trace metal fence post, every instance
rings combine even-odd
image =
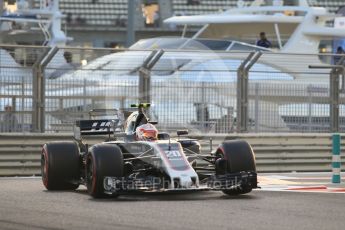
[[[344,74],[344,66],[342,65],[310,65],[309,68],[314,69],[331,69],[330,76],[330,90],[329,94],[330,112],[330,131],[333,132],[338,132],[339,130],[339,106],[340,102],[339,98],[340,88],[340,75]],[[343,63],[345,59],[344,60],[345,56],[337,63]]]
[[[155,50],[146,58],[139,70],[139,102],[142,103],[150,103],[151,101],[151,71],[154,66],[159,60],[164,53],[164,51],[162,50]]]
[[[87,111],[87,98],[86,100],[87,96],[87,79],[84,79],[83,84],[83,111]],[[83,114],[83,118],[86,117],[87,117],[86,114]]]
[[[151,75],[150,70],[144,67],[141,67],[139,70],[139,103],[147,103],[151,102],[151,99],[149,91],[150,91],[150,87]]]
[[[247,99],[247,95],[249,93],[245,90],[247,89],[246,84],[245,78],[247,77],[245,73],[245,67],[250,60],[254,55],[256,53],[252,52],[251,52],[246,59],[242,62],[237,71],[237,112],[236,121],[237,125],[236,128],[238,133],[245,131],[247,126],[247,107],[246,109],[247,103],[246,104]]]
[[[248,107],[248,95],[249,71],[252,67],[255,64],[262,54],[261,52],[251,52],[246,59],[242,62],[237,71],[237,118],[236,116],[237,122],[237,132],[247,132],[248,130],[248,122],[249,118]]]
[[[206,132],[209,124],[208,123],[209,116],[206,114],[208,110],[207,108],[206,97],[205,86],[205,82],[202,82],[201,85],[201,115],[201,121],[202,131],[205,132]]]
[[[340,81],[339,80],[339,75],[337,70],[335,69],[331,71],[330,78],[330,131],[333,132],[338,132],[339,130],[339,92],[340,94],[339,85]]]
[[[24,78],[22,78],[21,87],[21,94],[24,95],[25,95],[25,85]],[[21,99],[21,106],[20,110],[23,111],[24,111],[25,105],[24,107],[25,100],[23,96]],[[20,117],[20,119],[21,125],[22,123],[23,124],[25,119],[24,117],[25,117],[24,113],[22,113]],[[24,128],[23,125],[22,126],[21,129],[22,132],[24,132]]]
[[[255,133],[257,133],[259,129],[259,121],[258,123],[259,119],[259,83],[255,83]]]
[[[341,159],[340,155],[341,145],[341,138],[340,134],[333,134],[332,137],[332,183],[341,183]]]
[[[41,92],[42,82],[42,72],[41,74],[42,69],[40,67],[40,63],[49,52],[51,48],[49,48],[39,57],[33,65],[32,68],[32,85],[33,83],[32,90],[32,132],[41,132],[41,108],[42,100],[41,96],[42,96]]]
[[[33,107],[32,116],[32,132],[45,132],[45,69],[48,64],[58,51],[59,50],[57,47],[53,47],[46,50],[37,61],[33,64],[33,89],[32,96],[33,94],[32,109]]]
[[[308,131],[311,132],[312,130],[312,126],[313,108],[312,106],[313,104],[312,91],[311,90],[307,90],[308,96]],[[312,85],[310,85],[309,84],[308,89],[311,89],[312,87]]]

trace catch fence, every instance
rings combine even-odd
[[[53,48],[10,46],[2,46],[0,50],[0,102],[1,128],[2,132],[71,132],[76,119],[89,119],[89,111],[95,109],[120,109],[129,111],[129,104],[149,101],[152,105],[148,112],[151,118],[158,121],[158,128],[163,131],[173,131],[179,129],[188,129],[195,133],[272,132],[325,132],[345,130],[345,101],[343,80],[344,76],[341,65],[331,66],[333,55],[261,53],[254,50],[247,52],[219,52],[188,50],[130,50],[71,48]]]

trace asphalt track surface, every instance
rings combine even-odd
[[[46,229],[50,230],[65,229],[139,229],[171,229],[175,230],[184,229],[211,229],[215,230],[220,229],[275,229],[328,229],[344,229],[345,223],[345,193],[313,193],[257,190],[249,194],[236,197],[231,197],[224,195],[220,192],[205,192],[175,195],[170,194],[158,195],[149,194],[141,195],[130,195],[122,196],[116,199],[106,199],[96,200],[88,196],[85,187],[81,186],[76,192],[49,192],[45,190],[39,178],[0,178],[0,230],[27,229]]]

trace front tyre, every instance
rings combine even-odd
[[[123,177],[124,171],[123,155],[120,149],[117,145],[107,144],[97,144],[90,148],[86,163],[86,183],[88,192],[92,197],[97,198],[101,198],[106,196],[104,189],[104,177],[108,176],[111,177]],[[113,194],[113,196],[117,196],[119,194]]]
[[[216,156],[218,156],[218,160],[224,160],[225,165],[224,169],[218,171],[225,171],[225,173],[256,172],[256,168],[255,157],[254,153],[250,145],[246,141],[240,140],[236,140],[232,141],[227,141],[223,142],[217,150]],[[233,189],[223,190],[221,191],[228,195],[237,195],[244,194],[248,193],[252,191],[252,186],[254,185],[248,184],[243,184],[238,187]]]
[[[41,168],[42,180],[45,187],[49,190],[74,190],[78,188],[80,179],[79,162],[79,149],[77,143],[70,141],[62,141],[58,142],[52,142],[46,143],[43,147],[41,157]]]

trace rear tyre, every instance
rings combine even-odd
[[[221,144],[216,153],[219,159],[224,159],[226,163],[224,171],[228,173],[237,173],[245,171],[248,172],[256,172],[255,156],[253,151],[250,145],[246,141],[240,140],[233,141],[226,141]],[[231,195],[238,195],[248,193],[252,191],[252,187],[247,185],[242,185],[236,189],[226,190],[222,190],[224,194]]]
[[[41,157],[41,168],[42,180],[45,187],[49,190],[74,190],[78,188],[80,179],[79,158],[79,149],[77,143],[70,141],[65,141],[61,142],[52,142],[46,143],[43,147]]]
[[[120,149],[117,145],[107,144],[99,144],[93,146],[89,151],[87,158],[86,167],[86,182],[88,193],[95,198],[100,198],[108,196],[104,192],[104,177],[108,176],[111,177],[123,177],[124,173],[123,155]],[[114,197],[118,196],[118,194],[111,195]]]

